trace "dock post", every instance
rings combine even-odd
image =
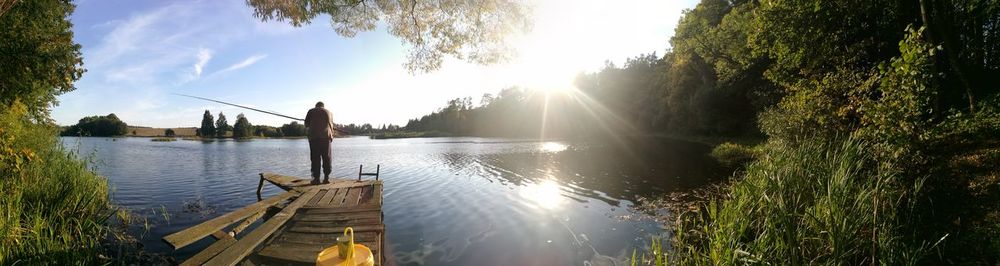
[[[363,165],[359,165],[358,181],[361,181],[362,173],[363,169]]]
[[[262,199],[262,194],[261,196],[263,184],[265,179],[264,178],[264,174],[262,173],[260,173],[260,178],[258,186],[256,193],[257,195],[258,201],[261,201]]]
[[[380,164],[377,164],[377,166],[375,176],[375,177],[376,182],[379,178],[380,166]]]

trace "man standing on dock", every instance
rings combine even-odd
[[[333,137],[333,130],[334,130],[331,113],[325,109],[323,102],[317,102],[314,108],[309,110],[303,122],[307,128],[310,149],[311,171],[313,179],[313,183],[319,183],[320,165],[322,163],[325,184],[329,182],[329,176],[332,170],[331,161],[331,144]]]

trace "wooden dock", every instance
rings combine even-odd
[[[210,236],[216,239],[214,243],[187,260],[181,265],[287,265],[291,264],[314,265],[319,251],[336,244],[336,237],[341,235],[345,227],[351,226],[355,234],[355,242],[363,244],[373,250],[376,266],[384,263],[384,227],[382,210],[382,181],[377,180],[333,179],[327,184],[310,184],[309,180],[262,172],[258,192],[265,181],[285,189],[285,193],[271,197],[167,236],[163,240],[178,249]],[[254,222],[263,217],[265,221],[253,230],[245,234],[240,233]]]

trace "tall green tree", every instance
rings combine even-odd
[[[231,130],[232,129],[223,113],[221,112],[220,112],[217,119],[215,123],[215,137],[218,138],[224,138],[227,132]]]
[[[410,45],[407,67],[412,71],[427,71],[439,69],[446,55],[467,61],[484,64],[502,61],[509,57],[511,48],[507,41],[509,35],[526,31],[531,27],[529,16],[531,9],[522,1],[506,0],[456,1],[446,0],[434,0],[422,1],[412,0],[390,1],[363,0],[353,1],[326,0],[247,0],[248,4],[254,8],[255,16],[265,21],[273,20],[288,21],[295,26],[307,24],[319,15],[329,15],[331,24],[339,35],[352,38],[359,32],[376,30],[378,24],[384,26],[388,32]]]
[[[80,78],[85,71],[82,67],[83,59],[80,50],[81,46],[73,41],[72,23],[67,19],[76,7],[68,1],[16,1],[5,6],[11,10],[0,17],[0,73],[0,106],[7,108],[15,101],[20,101],[28,108],[29,116],[38,121],[49,121],[49,108],[57,103],[57,96],[75,89],[73,83]]]
[[[215,136],[216,128],[214,122],[214,118],[212,114],[207,110],[203,113],[203,119],[201,123],[201,126],[198,131],[198,135],[202,137],[211,137]]]
[[[253,136],[253,126],[249,122],[245,115],[241,113],[237,117],[237,119],[233,127],[233,138],[237,139],[248,138]]]

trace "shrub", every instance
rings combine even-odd
[[[730,142],[727,142],[716,146],[712,151],[710,155],[722,164],[729,167],[741,166],[757,158],[759,152],[756,148]]]
[[[121,121],[114,113],[104,116],[92,116],[81,118],[76,125],[71,126],[64,131],[61,135],[68,136],[100,136],[104,137],[113,136],[119,136],[127,134],[127,124]],[[135,135],[135,131],[133,130],[131,135]]]

